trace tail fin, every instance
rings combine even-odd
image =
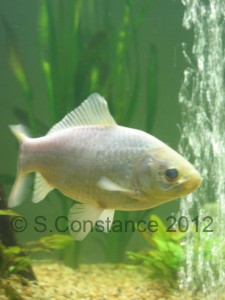
[[[27,177],[25,173],[24,175],[22,169],[21,171],[20,161],[18,161],[18,165],[17,176],[11,192],[8,201],[8,207],[11,208],[17,206],[22,203],[24,195],[25,188],[27,184]],[[16,137],[20,144],[21,146],[24,142],[28,137],[28,136],[26,128],[22,125],[10,125],[9,127],[12,132]]]
[[[9,127],[11,131],[15,136],[21,145],[23,143],[25,139],[29,137],[29,135],[28,131],[26,127],[20,124],[16,125],[9,125]]]

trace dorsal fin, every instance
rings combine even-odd
[[[115,126],[116,126],[116,123],[109,111],[108,106],[106,101],[103,97],[96,93],[89,96],[81,105],[71,112],[66,115],[63,119],[52,127],[48,133],[49,134],[61,130],[68,128],[79,126],[90,125]]]

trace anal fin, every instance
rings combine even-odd
[[[44,199],[49,192],[55,188],[51,186],[48,183],[40,173],[36,173],[35,176],[34,190],[32,200],[32,202],[37,203]]]
[[[102,226],[104,230],[104,232],[107,232],[110,228],[111,227],[114,215],[114,210],[98,208],[90,206],[83,204],[76,204],[71,207],[71,208],[69,212],[68,219],[68,223],[69,231],[72,237],[77,240],[83,240],[87,235],[94,227],[97,221],[97,224]]]

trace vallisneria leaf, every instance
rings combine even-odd
[[[25,94],[29,93],[30,88],[28,82],[25,70],[21,57],[19,53],[18,45],[16,36],[14,32],[6,20],[3,20],[3,23],[4,29],[6,33],[6,45],[9,62],[15,76],[19,82]]]

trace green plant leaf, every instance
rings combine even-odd
[[[10,246],[12,247],[8,247],[4,248],[4,254],[8,254],[12,255],[19,254],[22,252],[22,248],[18,246]]]
[[[64,235],[56,234],[54,235],[43,237],[39,240],[37,242],[33,242],[36,244],[41,248],[45,249],[45,248],[50,250],[51,249],[62,249],[70,245],[74,242],[74,240],[71,236],[67,235]]]
[[[8,20],[3,19],[3,23],[4,29],[6,33],[6,42],[7,52],[10,64],[15,76],[19,82],[25,94],[29,93],[29,86],[24,66],[21,57],[19,53],[19,49],[16,36],[13,30],[7,21]]]
[[[0,210],[0,216],[19,216],[21,215],[11,210],[7,209],[5,210]]]
[[[148,242],[151,248],[148,250],[137,253],[129,252],[128,257],[137,264],[141,264],[149,268],[150,278],[155,279],[157,278],[164,279],[171,283],[172,286],[176,286],[179,268],[184,260],[184,250],[180,244],[181,239],[183,239],[184,235],[183,233],[180,235],[175,232],[166,232],[166,227],[159,217],[155,215],[152,215],[148,218],[157,222],[158,226],[158,230],[154,233],[146,232],[141,233]]]

